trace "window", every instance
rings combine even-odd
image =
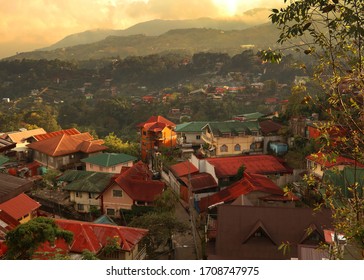
[[[220,147],[220,152],[228,152],[228,149],[227,144],[226,146],[225,144]]]
[[[89,164],[90,169],[94,168],[93,167],[93,164]]]
[[[70,159],[74,159],[75,157],[74,153],[73,155],[72,153],[69,157]]]
[[[111,170],[112,168],[112,171],[115,171],[116,170],[116,166],[112,166]]]
[[[234,147],[234,151],[241,151],[241,146],[238,144],[237,143]]]
[[[115,216],[115,209],[107,208],[106,211],[107,215],[111,216]]]
[[[82,204],[77,204],[77,210],[79,211],[83,211],[84,209],[84,205]]]
[[[80,192],[76,192],[75,196],[76,194],[76,197],[82,198],[82,193]]]
[[[94,193],[90,193],[89,191],[88,195],[89,199],[95,198],[94,197]]]
[[[196,135],[196,140],[200,140],[201,139],[201,135]]]
[[[122,190],[113,190],[113,197],[122,197]]]

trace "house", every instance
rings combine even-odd
[[[24,192],[30,191],[34,185],[33,181],[32,181],[7,174],[1,173],[0,171],[0,203],[3,203],[15,197]]]
[[[101,193],[109,186],[112,181],[114,174],[110,173],[91,172],[73,171],[74,172],[82,172],[82,174],[77,175],[73,175],[80,178],[77,179],[64,186],[63,189],[69,192],[70,196],[70,202],[74,203],[75,210],[81,213],[89,213],[101,209],[101,202],[98,198]],[[64,181],[69,179],[65,176],[61,176],[63,177],[57,179]],[[69,176],[73,176],[70,174],[66,175]]]
[[[46,131],[42,128],[38,128],[36,129],[29,130],[23,129],[21,131],[15,132],[10,132],[3,135],[1,137],[6,140],[16,144],[16,146],[12,149],[16,152],[18,160],[23,160],[27,158],[28,156],[28,149],[27,145],[30,143],[28,139],[33,136],[46,133]]]
[[[258,153],[263,151],[263,139],[260,135],[258,122],[245,122],[232,121],[228,122],[210,122],[203,127],[201,137],[202,139],[208,147],[201,152],[209,156],[222,156],[237,155],[245,153]]]
[[[133,165],[133,164],[137,159],[136,157],[132,156],[122,153],[98,153],[100,154],[92,155],[81,160],[81,162],[84,162],[86,166],[86,171],[99,172],[115,173],[119,174],[123,166],[129,167]]]
[[[151,206],[157,197],[162,194],[165,188],[165,184],[161,181],[153,180],[153,174],[143,162],[140,161],[131,167],[124,167],[121,172],[121,174],[114,179],[113,183],[109,184],[107,188],[102,192],[98,198],[101,200],[101,206],[102,212],[112,217],[120,217],[120,209],[130,209],[134,206]]]
[[[68,128],[70,129],[65,129],[51,132],[35,135],[27,139],[28,141],[32,143],[33,142],[44,140],[57,136],[65,134],[68,135],[76,135],[81,134],[81,132],[74,128]]]
[[[12,217],[21,223],[25,223],[30,220],[36,217],[37,217],[37,210],[39,209],[41,205],[36,201],[30,198],[30,197],[23,193],[21,193],[15,197],[8,200],[0,204],[0,210],[4,211]]]
[[[325,229],[332,229],[333,225],[332,213],[328,210],[315,211],[309,208],[260,207],[254,206],[226,205],[221,205],[217,207],[217,222],[216,241],[207,245],[208,259],[213,260],[285,260],[301,258],[307,249],[314,249],[319,250],[319,246],[325,241],[324,232]],[[287,246],[285,253],[281,248]],[[317,254],[321,260],[323,255]]]
[[[96,223],[73,220],[55,219],[55,222],[61,229],[69,231],[73,233],[74,239],[69,247],[63,239],[59,239],[55,242],[55,246],[50,246],[50,244],[46,243],[39,247],[38,252],[45,252],[50,253],[54,252],[75,254],[80,255],[83,251],[87,250],[94,254],[101,259],[130,260],[141,260],[146,258],[146,247],[141,245],[142,239],[148,234],[148,230],[145,229]],[[103,249],[112,242],[115,242],[121,248],[109,253]]]
[[[193,195],[194,199],[198,201],[200,198],[216,192],[219,190],[218,187],[217,180],[210,174],[206,172],[200,172],[190,161],[186,161],[171,166],[169,172],[169,182],[174,192],[178,194],[181,199],[187,203],[189,203],[189,198]]]
[[[325,170],[336,169],[340,171],[344,169],[344,167],[349,166],[356,166],[359,168],[364,168],[364,165],[352,159],[341,156],[333,157],[322,153],[318,153],[316,154],[312,154],[306,157],[307,165],[307,169],[309,173],[321,179],[323,177],[324,173]]]
[[[176,126],[174,123],[168,120],[161,116],[152,116],[145,122],[138,125],[140,130],[141,138],[141,156],[143,161],[147,161],[151,159],[155,152],[162,148],[174,148],[176,145],[177,136],[174,130]]]
[[[15,148],[17,144],[12,142],[12,141],[5,139],[1,138],[2,136],[1,134],[0,139],[0,153],[5,153]]]
[[[190,145],[193,147],[199,147],[203,144],[205,143],[201,138],[202,128],[209,122],[205,122],[201,121],[203,122],[189,122],[180,124],[176,126],[175,131],[177,134],[177,139],[178,144],[182,146],[186,145]]]
[[[61,134],[32,143],[27,146],[31,150],[33,159],[48,168],[57,169],[83,169],[83,164],[80,160],[94,154],[99,153],[107,149],[107,147],[102,145],[104,140],[94,140],[90,134],[86,132],[87,133],[82,133],[73,135],[65,134]]]
[[[278,206],[293,207],[296,205],[293,203],[299,199],[292,194],[285,194],[284,191],[268,178],[263,175],[244,173],[243,178],[234,183],[230,186],[218,192],[208,196],[203,197],[199,202],[199,208],[200,212],[204,212],[217,205],[224,204],[244,205],[255,206]]]
[[[292,181],[292,176],[293,170],[285,165],[285,162],[275,156],[269,155],[247,155],[245,156],[239,156],[215,158],[208,158],[201,160],[193,159],[196,165],[200,166],[200,171],[208,170],[209,173],[218,178],[219,185],[230,185],[237,173],[239,168],[243,165],[246,173],[263,175],[269,178],[279,186],[283,186]]]
[[[261,118],[265,116],[265,115],[259,112],[254,112],[256,113],[251,113],[238,115],[233,117],[232,119],[238,121],[257,121]]]

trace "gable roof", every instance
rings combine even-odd
[[[240,196],[256,191],[264,192],[268,194],[273,194],[278,195],[284,197],[284,191],[280,188],[273,182],[268,178],[262,175],[256,174],[252,174],[244,173],[244,177],[240,180],[234,183],[230,186],[210,196],[204,197],[199,201],[199,208],[201,212],[206,211],[210,206],[222,203],[227,203],[232,201],[236,199]],[[285,200],[291,200],[288,196]]]
[[[19,219],[37,209],[41,206],[38,202],[32,199],[28,196],[23,193],[5,202],[0,204],[0,209],[6,212],[15,219]]]
[[[264,120],[259,122],[259,125],[262,133],[265,135],[273,133],[277,133],[282,127],[282,125],[278,123],[271,120]]]
[[[315,154],[312,154],[306,157],[307,160],[312,161],[325,167],[326,168],[330,168],[335,166],[344,165],[356,165],[361,168],[364,168],[364,164],[362,164],[359,162],[352,159],[341,156],[336,157],[330,159],[330,156],[319,152],[320,153]]]
[[[4,152],[5,151],[10,150],[16,147],[16,143],[13,143],[13,142],[3,138],[0,138],[0,152]]]
[[[177,132],[194,133],[201,133],[201,129],[208,123],[207,121],[203,122],[202,121],[200,122],[191,122],[180,124],[177,125],[175,131]]]
[[[253,206],[225,205],[220,205],[218,208],[218,218],[216,246],[216,255],[208,257],[211,259],[259,259],[263,260],[274,259],[289,259],[292,257],[298,257],[297,245],[303,240],[307,229],[313,225],[320,235],[324,237],[323,230],[332,228],[333,219],[330,210],[324,209],[320,211],[315,211],[310,208],[263,207]],[[270,247],[264,244],[258,248],[245,239],[252,232],[259,227],[259,221],[264,227],[264,231],[269,235],[269,239],[273,240],[276,245]],[[285,255],[277,248],[282,244],[288,242],[292,245],[287,255]]]
[[[197,173],[191,174],[190,179],[189,176],[185,176],[181,177],[181,180],[188,186],[191,184],[192,191],[194,192],[206,189],[217,187],[218,185],[216,181],[212,176],[211,174],[202,172],[203,173]]]
[[[46,131],[42,128],[38,128],[36,129],[28,130],[17,132],[12,132],[7,134],[11,141],[15,143],[20,143],[24,142],[27,138],[37,135],[46,133]]]
[[[64,190],[72,191],[85,192],[96,193],[100,193],[111,183],[112,179],[115,175],[116,174],[109,173],[93,172],[88,174],[84,177],[76,180],[70,183],[63,187]]]
[[[189,161],[188,160],[183,162],[175,164],[169,167],[171,171],[175,176],[180,177],[190,174],[191,174],[199,172],[199,169],[193,164]]]
[[[26,191],[32,190],[31,189],[33,185],[33,182],[29,180],[14,176],[8,174],[0,173],[0,203],[2,203]]]
[[[138,127],[142,127],[147,130],[150,131],[154,131],[154,132],[163,130],[166,126],[171,128],[177,126],[174,123],[161,116],[151,116],[147,121],[142,123],[138,124]]]
[[[74,135],[62,134],[43,140],[29,144],[28,147],[32,149],[54,157],[57,156],[72,154],[77,152],[90,153],[102,151],[107,149],[107,147],[100,144],[102,140],[93,140],[93,137],[87,132],[85,133],[76,134]]]
[[[108,167],[117,165],[123,163],[137,160],[137,158],[133,156],[122,153],[101,153],[99,154],[90,156],[87,158],[82,159],[81,161],[84,162],[97,165],[99,166]]]
[[[266,175],[270,174],[283,173],[292,173],[292,170],[284,166],[278,158],[271,155],[245,155],[243,156],[224,157],[218,158],[207,158],[206,160],[215,167],[215,173],[218,178],[226,177],[235,176],[238,170],[241,165],[245,165],[245,172],[249,173]]]
[[[90,171],[78,170],[66,170],[64,173],[56,178],[57,181],[73,182],[73,181],[87,177],[94,173],[95,172]]]
[[[33,137],[38,141],[39,141],[51,138],[55,136],[66,134],[69,135],[73,135],[80,134],[80,132],[75,128],[71,128],[69,129],[61,130],[47,133],[36,135]]]
[[[152,176],[147,166],[142,162],[140,161],[133,166],[128,168],[124,168],[124,171],[115,179],[115,183],[123,190],[135,201],[139,201],[152,202],[164,191],[165,185],[162,181],[152,180]]]
[[[62,229],[70,231],[74,234],[74,239],[71,245],[70,252],[81,253],[86,249],[94,253],[98,253],[107,243],[109,239],[116,238],[122,250],[127,251],[131,251],[141,240],[141,239],[147,235],[148,230],[144,229],[120,226],[101,224],[71,220],[56,219],[55,222]]]

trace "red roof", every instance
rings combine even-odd
[[[37,209],[41,206],[39,203],[32,199],[28,196],[23,193],[1,204],[0,205],[0,209],[6,212],[12,217],[17,220]]]
[[[266,120],[259,122],[259,125],[261,130],[264,135],[271,133],[277,133],[282,127],[282,125],[271,120]]]
[[[170,169],[175,176],[181,177],[186,175],[195,173],[199,172],[199,169],[194,166],[190,161],[186,161],[170,166]]]
[[[13,230],[18,224],[19,226],[19,221],[13,217],[3,210],[0,209],[0,240],[5,239],[5,237],[8,231]],[[0,245],[0,257],[1,255],[1,243]]]
[[[246,167],[245,171],[249,173],[267,175],[265,174],[287,173],[291,173],[291,170],[283,165],[278,158],[270,155],[248,155],[246,156],[225,157],[219,158],[207,158],[206,160],[215,167],[215,172],[217,177],[219,178],[235,176],[240,166],[243,165]]]
[[[230,186],[226,188],[219,192],[207,197],[201,198],[199,203],[200,211],[203,212],[207,210],[209,206],[216,204],[222,203],[226,203],[234,200],[241,196],[255,191],[259,191],[271,194],[279,195],[284,196],[283,190],[276,185],[276,184],[266,177],[262,175],[254,174],[250,174],[244,173],[244,177]]]
[[[139,243],[141,239],[147,235],[148,230],[144,229],[104,224],[99,224],[74,220],[70,220],[56,219],[55,222],[62,229],[73,232],[74,238],[69,250],[75,253],[81,253],[85,250],[89,250],[93,253],[98,253],[107,243],[110,239],[115,238],[123,251],[130,251]],[[64,240],[58,240],[56,243],[56,247],[67,251]],[[49,244],[45,244],[39,249],[42,251],[54,251],[54,249],[50,248]]]
[[[151,173],[148,168],[143,162],[139,161],[139,162],[128,168],[119,175],[114,181],[135,201],[139,201],[152,202],[164,191],[165,185],[163,182],[151,179]]]
[[[306,159],[307,159],[323,166],[327,168],[329,168],[340,165],[355,165],[355,164],[359,167],[364,168],[364,165],[352,159],[341,156],[340,156],[330,159],[328,155],[325,156],[323,153],[318,153],[316,154],[312,154],[306,157]]]
[[[101,146],[102,140],[93,140],[93,138],[87,131],[86,133],[74,134],[75,135],[62,134],[36,142],[29,144],[28,147],[54,157],[76,153],[76,152],[91,153],[102,151],[107,149],[107,147],[102,145]]]
[[[153,125],[156,123],[158,123],[159,126],[162,126],[164,123],[163,129],[165,126],[174,127],[177,125],[167,119],[161,116],[151,116],[147,121],[142,123],[137,126],[140,127],[145,127],[146,124]]]
[[[189,176],[185,176],[181,178],[184,183],[188,186],[191,184],[192,190],[194,192],[201,190],[206,189],[217,187],[217,183],[215,179],[208,173],[199,173],[195,174],[191,174],[190,179]]]
[[[56,136],[65,134],[68,135],[73,135],[80,134],[80,132],[75,128],[72,128],[68,129],[62,130],[46,133],[33,136],[37,141],[39,141],[51,138]]]

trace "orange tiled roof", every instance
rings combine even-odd
[[[101,144],[102,140],[93,140],[93,138],[90,134],[86,132],[86,133],[75,134],[75,135],[62,134],[43,140],[29,144],[28,147],[32,149],[51,156],[60,156],[74,153],[78,152],[91,153],[102,151],[107,149],[107,147]]]
[[[36,136],[37,135],[46,133],[46,131],[42,128],[39,128],[35,129],[23,131],[11,133],[8,134],[8,136],[11,140],[12,142],[16,143],[20,143],[24,142],[24,140],[32,136]]]
[[[61,130],[47,133],[39,134],[40,135],[35,135],[34,138],[38,141],[39,141],[51,138],[55,136],[66,134],[68,135],[72,135],[81,134],[78,130],[74,128],[70,128],[70,129]]]

